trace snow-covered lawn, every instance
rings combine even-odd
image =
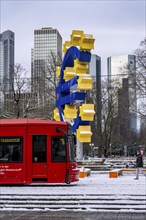
[[[123,176],[121,176],[117,178],[109,178],[108,172],[103,174],[103,173],[92,171],[90,176],[84,178],[80,178],[79,182],[73,183],[69,185],[63,184],[51,184],[43,186],[44,185],[22,186],[24,187],[14,186],[10,187],[6,186],[1,186],[0,189],[0,193],[3,194],[36,194],[43,194],[41,195],[50,194],[68,194],[66,195],[73,194],[90,194],[109,195],[107,194],[122,195],[124,194],[129,195],[146,195],[146,178],[145,176],[141,174],[139,180],[134,180],[135,176],[135,174],[128,173],[124,173]]]

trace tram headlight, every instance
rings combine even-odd
[[[77,167],[75,165],[71,165],[70,167],[71,169],[75,169]]]

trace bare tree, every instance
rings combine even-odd
[[[29,104],[31,100],[30,101],[31,98],[32,97],[27,95],[30,94],[30,78],[29,80],[26,76],[26,71],[20,64],[16,64],[15,66],[11,68],[11,75],[13,74],[14,77],[10,80],[5,78],[4,82],[5,83],[1,84],[1,92],[3,92],[3,101],[4,103],[3,108],[1,112],[1,117],[14,118],[25,117],[25,115],[29,108]],[[10,83],[11,90],[9,92],[5,90],[5,85],[7,84]]]
[[[139,48],[135,50],[136,60],[136,66],[133,70],[133,68],[131,68],[131,64],[128,64],[130,65],[124,67],[121,71],[124,75],[126,72],[129,78],[131,88],[134,87],[136,87],[137,96],[138,104],[137,113],[142,116],[146,115],[146,38],[143,38],[145,39],[141,41],[140,44]]]
[[[131,139],[130,126],[129,99],[128,92],[129,94],[128,79],[124,79],[124,83],[120,84],[120,82],[115,80],[111,83],[109,83],[106,79],[102,81],[101,88],[101,129],[100,133],[97,127],[96,117],[98,113],[96,111],[95,117],[95,121],[91,123],[93,133],[92,142],[96,144],[94,145],[96,146],[98,142],[98,156],[105,155],[103,156],[111,155],[113,151],[114,152],[122,151],[123,147],[125,143],[130,143]],[[96,92],[96,88],[94,88],[91,92],[90,96],[90,100],[92,97],[92,101],[95,105],[96,110],[99,107],[97,102],[96,104],[96,96],[98,95]],[[99,143],[99,139],[100,137],[100,141]],[[126,80],[126,85],[125,83]]]
[[[92,130],[93,134],[92,138],[92,142],[93,142],[95,147],[98,146],[98,156],[101,157],[102,155],[107,156],[107,154],[111,154],[111,144],[113,149],[114,145],[115,146],[122,144],[122,140],[120,136],[119,110],[118,103],[119,84],[116,82],[114,82],[114,86],[111,86],[107,80],[103,80],[101,86],[101,96],[100,94],[101,102],[101,106],[99,102],[97,104],[97,94],[98,96],[96,85],[93,88],[90,92],[87,97],[87,102],[92,103],[94,103],[96,111],[95,116],[95,118],[93,122],[91,122]],[[121,101],[123,108],[127,104],[128,106],[127,99],[124,97],[120,97],[124,100]],[[99,120],[97,120],[97,117],[99,113],[100,112],[101,112],[100,116],[100,120],[101,126],[98,127]],[[128,128],[125,128],[125,133],[127,132],[128,134]],[[127,118],[125,117],[125,121],[127,120],[127,125],[128,123],[128,115]],[[99,112],[96,112],[98,108],[101,108]],[[93,84],[95,83],[94,81]]]
[[[137,108],[131,108],[131,109],[136,112],[132,112],[138,115],[139,120],[141,124],[142,122],[142,128],[140,128],[141,132],[140,137],[138,141],[143,143],[146,145],[144,138],[145,135],[143,135],[146,131],[146,38],[144,38],[140,43],[139,48],[135,50],[136,62],[136,66],[133,70],[131,67],[131,65],[126,66],[122,71],[124,75],[126,72],[129,77],[130,85],[130,86],[134,88],[135,86],[136,90],[137,104]],[[134,102],[134,99],[132,104],[132,99],[129,101],[131,101],[130,106],[132,106]]]
[[[46,63],[46,72],[44,72],[45,79],[46,83],[47,91],[46,91],[48,96],[52,98],[55,102],[57,98],[56,90],[57,86],[57,84],[56,71],[57,67],[61,67],[62,59],[62,58],[61,54],[56,55],[52,51],[49,56],[48,61]]]
[[[48,60],[44,61],[42,65],[39,67],[40,71],[40,77],[36,78],[36,77],[31,80],[34,81],[35,81],[34,85],[37,85],[37,88],[33,89],[32,87],[32,91],[36,91],[34,92],[36,93],[38,98],[37,100],[38,110],[37,117],[47,119],[53,119],[53,114],[57,97],[56,90],[57,85],[56,72],[56,68],[61,66],[62,58],[60,54],[56,55],[55,53],[51,52],[48,58]]]
[[[137,86],[139,91],[140,91],[142,95],[145,95],[146,93],[146,37],[145,39],[141,41],[140,46],[135,52],[137,58],[136,63],[137,61],[136,72],[136,76],[137,74],[136,80],[135,82]]]
[[[139,143],[145,145],[146,148],[146,140],[145,136],[146,132],[146,38],[140,42],[140,46],[139,47],[135,52],[137,58],[136,75],[136,79],[134,83],[136,83],[137,90],[138,104],[138,113],[140,117],[140,128]]]
[[[107,81],[103,81],[102,84],[102,97],[101,95],[102,103],[102,142],[101,151],[106,157],[109,152],[111,144],[113,144],[118,141],[117,138],[117,132],[115,134],[115,131],[117,131],[118,120],[118,98],[117,100],[118,95],[118,91],[117,87],[111,87]]]

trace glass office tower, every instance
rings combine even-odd
[[[124,78],[128,80],[124,82],[128,82],[128,94],[124,96],[126,100],[128,97],[129,106],[129,132],[136,134],[137,130],[137,104],[136,89],[136,85],[132,84],[132,83],[129,76],[130,76],[130,71],[133,75],[133,77],[136,77],[136,56],[134,55],[124,55],[120,56],[117,56],[109,57],[107,61],[108,79],[109,84],[111,88],[117,88],[121,94],[123,87]],[[117,99],[118,101],[118,96]]]
[[[34,47],[31,52],[31,68],[32,88],[32,92],[37,93],[42,93],[45,86],[45,82],[44,75],[47,71],[47,65],[49,65],[49,57],[50,57],[52,53],[54,57],[56,57],[60,55],[62,58],[62,38],[60,34],[57,29],[54,29],[50,27],[46,28],[45,28],[34,30]]]
[[[15,37],[14,32],[8,30],[0,34],[0,83],[4,90],[5,95],[6,94],[11,92],[12,91],[12,87],[14,82],[14,55],[15,41]]]

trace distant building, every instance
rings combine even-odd
[[[14,58],[15,40],[15,36],[13,31],[7,30],[8,31],[4,31],[1,35],[0,33],[0,87],[1,85],[3,89],[5,93],[5,94],[10,93],[12,90],[12,86],[14,82]]]
[[[49,65],[48,61],[51,54],[52,53],[57,57],[59,54],[62,58],[62,38],[60,34],[57,29],[54,29],[50,27],[49,28],[45,28],[34,30],[34,48],[32,49],[31,56],[31,68],[32,88],[32,92],[36,93],[43,93],[43,89],[45,88],[45,83],[44,72],[48,72],[47,71],[46,65]]]
[[[126,71],[127,66],[129,66],[131,70],[134,70],[136,67],[136,56],[134,55],[122,55],[120,56],[116,56],[110,57],[107,59],[108,63],[107,69],[108,73],[108,77],[109,81],[115,81],[115,80],[122,84],[122,78],[127,78],[129,73],[127,72],[129,71]]]
[[[129,141],[130,136],[129,131],[130,133],[130,124],[129,101],[129,82],[128,78],[123,78],[122,81],[122,87],[118,89],[118,125],[119,131],[121,138],[122,141],[126,143]]]
[[[101,125],[101,58],[98,56],[94,54],[91,55],[91,60],[89,64],[89,73],[91,74],[93,81],[93,90],[96,91],[95,100],[94,99],[95,105],[96,117],[98,118],[97,121],[97,125],[100,122]]]
[[[91,74],[93,81],[93,87],[92,91],[94,94],[95,95],[91,94],[94,102],[95,108],[95,120],[94,118],[95,126],[96,130],[95,137],[96,140],[92,140],[97,142],[95,147],[98,147],[100,145],[101,139],[101,106],[101,58],[95,54],[92,54],[91,56],[91,60],[89,64],[89,73]]]
[[[144,138],[144,136],[146,141],[146,115],[142,115],[140,118],[140,132],[141,138]]]
[[[136,136],[137,130],[137,116],[136,112],[137,108],[136,89],[136,85],[131,85],[131,80],[129,76],[129,72],[127,69],[128,66],[131,71],[134,77],[136,77],[136,56],[134,55],[124,55],[120,56],[117,56],[109,57],[107,61],[108,61],[108,81],[111,88],[113,87],[118,89],[118,98],[117,96],[118,104],[118,112],[119,118],[124,117],[128,118],[126,119],[125,123],[127,130],[129,126],[129,130],[127,134],[131,134],[131,138],[132,137]],[[121,134],[122,132],[123,134],[122,124],[121,125],[119,124]],[[123,121],[119,120],[119,123],[123,123],[125,122]],[[123,102],[119,103],[121,99],[122,97]],[[128,102],[127,103],[127,104],[123,105],[124,103]],[[121,110],[121,106],[122,104],[123,106]],[[126,117],[128,116],[129,118]]]

